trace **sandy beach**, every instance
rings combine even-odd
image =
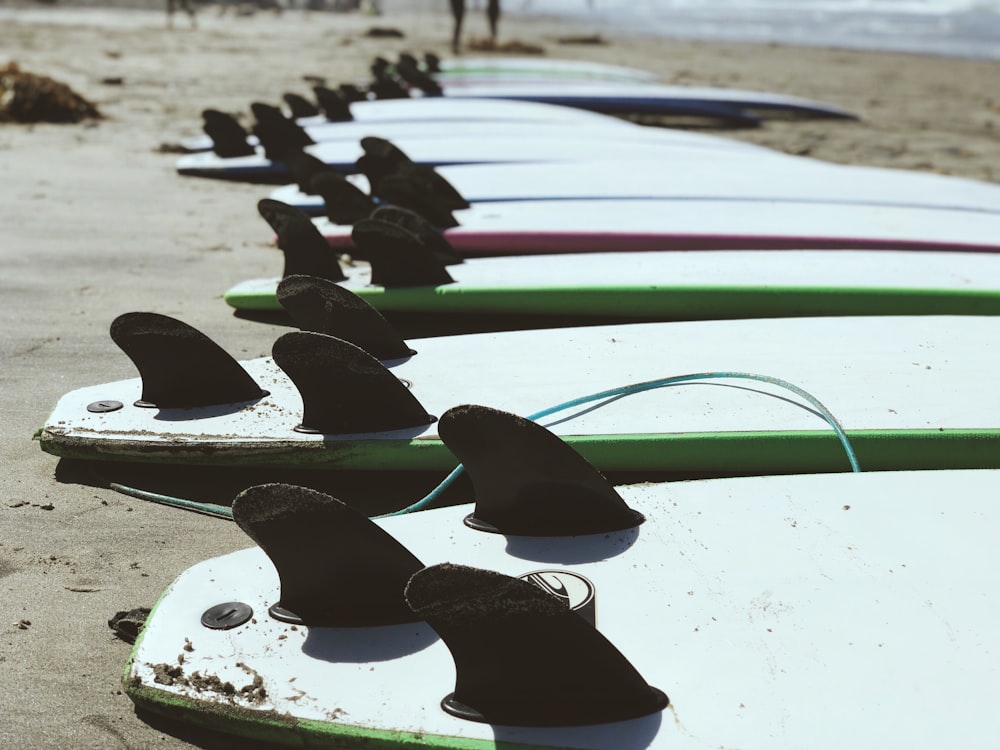
[[[0,3],[0,65],[15,61],[25,70],[59,79],[98,105],[105,119],[76,125],[0,124],[0,299],[0,416],[0,746],[11,748],[114,748],[249,747],[138,717],[120,685],[131,646],[114,636],[106,621],[119,610],[152,606],[166,585],[194,562],[250,545],[234,524],[125,497],[103,486],[115,467],[97,473],[45,456],[31,438],[64,391],[135,375],[132,365],[107,335],[110,322],[124,311],[149,310],[181,318],[209,335],[240,359],[267,355],[279,328],[232,316],[220,294],[241,279],[276,274],[281,260],[254,208],[265,188],[177,177],[174,146],[182,136],[198,134],[204,107],[247,113],[250,101],[277,102],[283,91],[310,92],[304,75],[336,82],[365,79],[371,57],[407,51],[447,53],[450,30],[444,2],[385,2],[380,18],[354,13],[263,12],[239,17],[206,7],[199,12],[197,30],[180,14],[168,31],[164,10]],[[818,48],[623,38],[601,29],[521,16],[502,19],[501,39],[541,46],[549,57],[581,58],[645,68],[674,83],[770,90],[819,99],[860,113],[860,122],[777,122],[755,130],[726,130],[723,134],[818,159],[920,170],[1000,182],[1000,101],[995,92],[1000,63]],[[157,487],[187,497],[225,502],[253,477],[174,470]],[[398,497],[368,497],[353,479],[326,475],[311,480],[372,508],[398,503]],[[482,12],[469,12],[466,40],[486,34]],[[601,34],[604,45],[559,44],[558,37]],[[398,28],[403,39],[367,37],[372,26]],[[412,500],[428,489],[419,482],[395,488]],[[135,470],[120,469],[121,480],[143,481]]]

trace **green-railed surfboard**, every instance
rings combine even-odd
[[[383,346],[381,334],[343,334],[358,344],[318,331],[286,333],[275,342],[272,357],[238,363],[202,335],[178,321],[144,312],[122,315],[112,326],[112,337],[134,362],[143,377],[73,390],[61,398],[39,435],[42,450],[63,457],[225,465],[264,465],[385,470],[450,469],[453,460],[438,438],[435,418],[457,403],[480,403],[529,417],[574,399],[604,392],[603,398],[540,418],[603,471],[677,471],[693,474],[781,473],[847,470],[849,464],[836,435],[809,400],[774,383],[742,379],[745,373],[791,382],[825,404],[841,422],[865,469],[972,468],[1000,466],[1000,411],[992,398],[989,363],[997,357],[1000,318],[971,316],[856,317],[718,321],[584,327],[427,338]],[[616,388],[699,372],[713,374],[709,381],[621,395]],[[326,316],[325,291],[311,304]]]
[[[958,252],[944,248],[903,251],[844,249],[802,250],[700,250],[660,252],[618,252],[462,259],[443,237],[412,211],[384,207],[354,225],[352,254],[367,261],[344,268],[306,214],[297,209],[266,198],[257,207],[277,233],[284,256],[284,275],[310,275],[337,281],[382,311],[450,314],[533,315],[621,319],[684,320],[812,315],[995,314],[1000,311],[1000,253]],[[281,310],[276,294],[278,277],[243,281],[225,292],[225,301],[238,310]],[[616,238],[609,234],[604,241],[613,244]]]
[[[499,747],[647,750],[722,747],[783,749],[988,747],[1000,729],[991,689],[1000,670],[995,624],[999,471],[887,472],[758,477],[611,487],[592,471],[550,451],[529,424],[501,421],[492,411],[466,405],[442,416],[442,433],[473,479],[476,503],[371,521],[329,495],[290,485],[253,486],[233,500],[233,517],[256,545],[197,564],[171,583],[147,619],[125,672],[125,691],[141,709],[202,728],[291,747],[483,749]]]

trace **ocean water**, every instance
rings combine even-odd
[[[1000,59],[1000,0],[507,0],[503,5],[504,13],[543,13],[564,16],[592,23],[596,31],[612,28],[667,37],[773,42],[911,52],[975,58]]]

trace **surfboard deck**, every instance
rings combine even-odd
[[[527,201],[479,204],[455,214],[461,225],[443,230],[444,236],[455,251],[465,257],[534,254],[633,252],[677,250],[854,249],[995,252],[999,245],[1000,214],[981,212],[904,206],[784,201],[780,200],[647,199],[643,200],[601,200]],[[333,248],[349,253],[352,246],[350,226],[334,224],[324,217],[317,217],[314,222]]]
[[[500,125],[473,125],[449,137],[400,135],[392,140],[415,162],[435,166],[458,164],[495,164],[533,162],[557,163],[591,159],[598,152],[608,159],[639,160],[672,159],[692,148],[703,148],[708,151],[782,158],[782,154],[761,148],[746,148],[724,139],[703,135],[625,125],[587,124],[567,130],[559,126],[511,123]],[[210,151],[186,154],[176,161],[177,173],[184,175],[259,182],[287,182],[290,174],[284,162],[269,160],[258,146],[256,154],[244,156],[221,157]],[[322,140],[302,149],[338,171],[349,174],[358,172],[356,161],[365,153],[357,140]]]
[[[697,148],[670,156],[670,178],[665,177],[663,163],[621,162],[597,159],[578,162],[463,165],[435,169],[470,203],[552,200],[592,200],[693,199],[728,201],[784,201],[803,213],[813,203],[863,204],[873,206],[925,207],[934,209],[1000,212],[1000,186],[973,180],[899,170],[831,164],[811,159],[751,151],[710,157]],[[269,196],[317,216],[326,212],[323,197],[304,193],[294,184],[274,189]],[[348,178],[364,191],[371,191],[367,179],[360,175]],[[455,218],[464,225],[466,212],[459,211]],[[758,158],[776,157],[762,164]],[[468,221],[475,221],[476,213],[471,212]]]
[[[462,79],[495,76],[517,76],[557,78],[561,80],[572,79],[592,79],[656,83],[659,77],[653,72],[632,67],[572,59],[522,57],[463,57],[439,60],[439,70],[431,73],[437,79],[450,82]]]
[[[428,566],[445,561],[490,569],[514,577],[538,571],[556,571],[564,582],[583,576],[595,592],[596,628],[624,654],[644,679],[670,696],[669,708],[628,721],[562,728],[534,728],[464,721],[441,710],[438,703],[455,688],[454,662],[446,646],[425,622],[369,628],[301,627],[277,621],[267,614],[281,591],[273,563],[256,546],[197,564],[171,583],[152,612],[128,663],[124,690],[138,706],[179,721],[244,737],[296,746],[472,748],[503,747],[562,748],[741,748],[988,747],[1000,730],[990,688],[1000,671],[993,624],[998,616],[995,589],[998,473],[947,471],[740,478],[620,487],[623,499],[647,518],[636,530],[559,539],[504,536],[476,531],[461,523],[470,507],[445,508],[375,522]],[[254,619],[230,630],[210,630],[199,623],[205,609],[234,600],[251,606]]]
[[[461,123],[560,123],[570,126],[581,123],[608,122],[612,117],[582,110],[539,103],[499,100],[470,100],[435,98],[414,99],[361,101],[349,103],[350,121],[332,121],[321,115],[296,119],[316,141],[316,135],[325,133],[329,136],[364,129],[398,127],[404,125],[435,125],[445,129]],[[203,151],[212,149],[212,139],[205,134],[181,139],[180,143],[187,151]]]
[[[596,82],[567,85],[562,82],[547,84],[514,83],[489,85],[446,86],[442,95],[447,98],[494,98],[545,103],[578,108],[610,114],[692,115],[714,116],[725,119],[749,112],[771,113],[832,119],[858,119],[856,115],[841,108],[806,98],[774,93],[721,88],[644,83]]]
[[[722,250],[556,255],[474,258],[446,268],[455,283],[425,286],[387,288],[371,284],[371,266],[360,263],[344,269],[348,279],[341,284],[381,311],[454,314],[606,316],[608,320],[641,317],[663,320],[683,320],[875,314],[1000,314],[1000,256],[991,253],[855,251],[851,250],[777,251]],[[278,278],[243,281],[225,292],[225,302],[238,310],[281,311],[276,294]]]
[[[696,372],[740,371],[779,377],[809,391],[829,407],[849,432],[864,469],[993,467],[1000,464],[1000,413],[989,397],[991,372],[981,365],[997,356],[997,318],[932,316],[759,320],[630,325],[429,338],[409,342],[418,355],[391,364],[392,381],[402,380],[425,413],[435,416],[460,403],[480,403],[524,416],[578,397],[637,382]],[[431,423],[373,433],[358,428],[351,435],[296,432],[304,414],[300,392],[270,357],[241,364],[268,395],[239,403],[195,408],[160,409],[132,407],[144,391],[140,378],[74,390],[61,398],[39,435],[42,451],[68,458],[178,463],[392,470],[448,470],[454,465]],[[721,475],[845,470],[848,463],[835,435],[816,414],[776,387],[739,380],[727,384],[693,385],[646,392],[542,421],[603,471],[652,470]],[[114,410],[87,411],[89,405],[109,401],[124,405]],[[355,403],[360,393],[344,394]]]

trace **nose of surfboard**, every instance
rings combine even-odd
[[[581,616],[533,583],[494,572],[448,563],[428,567],[412,575],[404,593],[409,606],[436,631],[450,650],[456,666],[455,691],[442,699],[441,708],[455,716],[474,721],[523,726],[561,726],[595,724],[636,718],[662,710],[670,703],[663,691],[649,685],[618,649]]]
[[[602,533],[630,528],[643,522],[643,515],[629,508],[611,484],[576,451],[541,425],[513,414],[482,406],[467,405],[451,408],[441,416],[438,426],[439,436],[462,463],[475,487],[476,507],[474,513],[466,518],[466,524],[476,529],[506,534],[533,536],[565,536]]]
[[[397,624],[418,619],[406,604],[402,594],[406,581],[424,565],[402,545],[366,517],[335,498],[312,489],[286,484],[267,484],[249,488],[236,497],[232,506],[234,520],[264,551],[275,566],[280,580],[280,600],[270,607],[269,613],[278,620],[310,626],[353,627]]]

